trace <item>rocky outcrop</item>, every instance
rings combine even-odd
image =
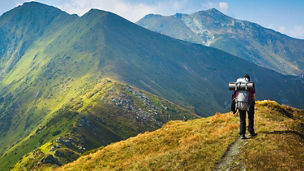
[[[49,155],[45,157],[44,157],[39,161],[38,166],[42,164],[55,164],[59,166],[61,166],[62,165],[57,158],[53,157],[53,155]]]

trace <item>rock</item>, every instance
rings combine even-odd
[[[63,143],[63,138],[61,136],[55,141],[58,143]]]
[[[93,129],[91,122],[87,117],[83,117],[80,119],[79,126],[80,127],[86,127],[90,129]]]
[[[78,145],[77,149],[78,148],[80,150],[85,151],[86,149],[84,146]]]
[[[47,157],[43,157],[40,161],[40,163],[43,163],[47,164],[47,163],[51,164],[55,164],[61,166],[62,165],[57,158],[54,158],[53,155],[48,155]]]
[[[73,146],[71,142],[70,141],[66,141],[63,143],[66,147],[71,148],[73,148]]]
[[[56,142],[61,144],[64,145],[69,148],[73,148],[72,140],[73,142],[74,140],[73,139],[66,137],[65,139],[61,137],[59,137],[56,141]],[[52,146],[51,151],[55,151],[57,148],[61,148],[59,147],[61,146],[57,145],[53,147]]]
[[[50,149],[50,153],[51,152],[55,151],[56,148],[54,146]]]
[[[57,150],[55,153],[55,156],[62,157],[64,156],[64,153],[61,152]]]
[[[50,150],[52,152],[61,147],[58,145],[54,145],[56,146],[52,146]]]

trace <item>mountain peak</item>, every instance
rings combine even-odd
[[[214,47],[239,57],[263,67],[285,74],[292,75],[301,75],[304,73],[303,68],[303,62],[299,62],[303,59],[304,50],[303,52],[304,41],[291,38],[276,31],[262,27],[258,24],[244,20],[233,18],[224,14],[217,9],[211,7],[211,9],[199,11],[189,14],[183,14],[180,21],[176,21],[176,17],[179,20],[181,15],[176,14],[170,17],[155,17],[151,19],[144,18],[136,23],[147,29],[179,39]],[[278,56],[283,59],[286,65],[281,65],[280,60],[277,60]],[[283,42],[278,44],[278,42]]]
[[[31,6],[35,5],[44,6],[48,6],[48,5],[40,3],[41,2],[32,1],[28,1],[30,2],[25,2],[20,6]]]
[[[212,8],[205,11],[209,11],[213,13],[221,13],[222,15],[222,12],[221,12],[215,8]]]
[[[26,2],[21,5],[20,5],[16,8],[24,8],[26,9],[31,8],[31,10],[35,9],[39,9],[43,10],[50,9],[58,11],[59,11],[63,12],[61,10],[53,6],[47,5],[39,2],[31,1],[30,2]]]
[[[66,13],[55,7],[40,3],[38,2],[33,1],[29,2],[26,2],[7,12],[2,15],[5,16],[19,15],[23,17],[26,15],[31,15],[36,16],[34,15],[41,17],[42,14],[46,14],[49,16],[55,16],[62,13]]]
[[[97,17],[99,16],[112,15],[110,14],[114,15],[113,13],[106,11],[98,9],[91,8],[93,9],[91,9],[81,17]]]
[[[88,13],[109,13],[109,12],[102,10],[93,8],[91,9],[90,10]]]
[[[220,11],[215,8],[211,8],[211,9],[200,11],[196,13],[203,15],[202,14],[204,15],[209,14],[207,15],[218,16],[227,16]]]
[[[122,17],[117,15],[117,14],[107,11],[96,9],[91,9],[91,10],[84,14],[81,18],[86,19],[84,20],[90,23],[101,23],[106,24],[104,23],[112,24],[116,23],[117,24],[122,24],[126,22],[127,20]]]

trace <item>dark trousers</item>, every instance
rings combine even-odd
[[[248,112],[248,123],[249,121],[248,129],[249,133],[253,134],[254,132],[254,106],[251,106]],[[240,114],[240,135],[245,135],[246,131],[246,111],[244,110],[239,110]]]

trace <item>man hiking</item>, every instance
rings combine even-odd
[[[235,107],[234,114],[236,110],[239,110],[240,116],[240,135],[242,139],[246,139],[245,132],[246,134],[246,112],[248,112],[248,122],[249,120],[248,130],[252,138],[253,137],[257,135],[254,130],[254,115],[255,95],[255,91],[254,84],[250,81],[250,77],[247,73],[242,77],[237,79],[235,86],[236,87],[233,95],[233,99],[235,103]],[[249,86],[250,82],[252,85],[252,87]]]

